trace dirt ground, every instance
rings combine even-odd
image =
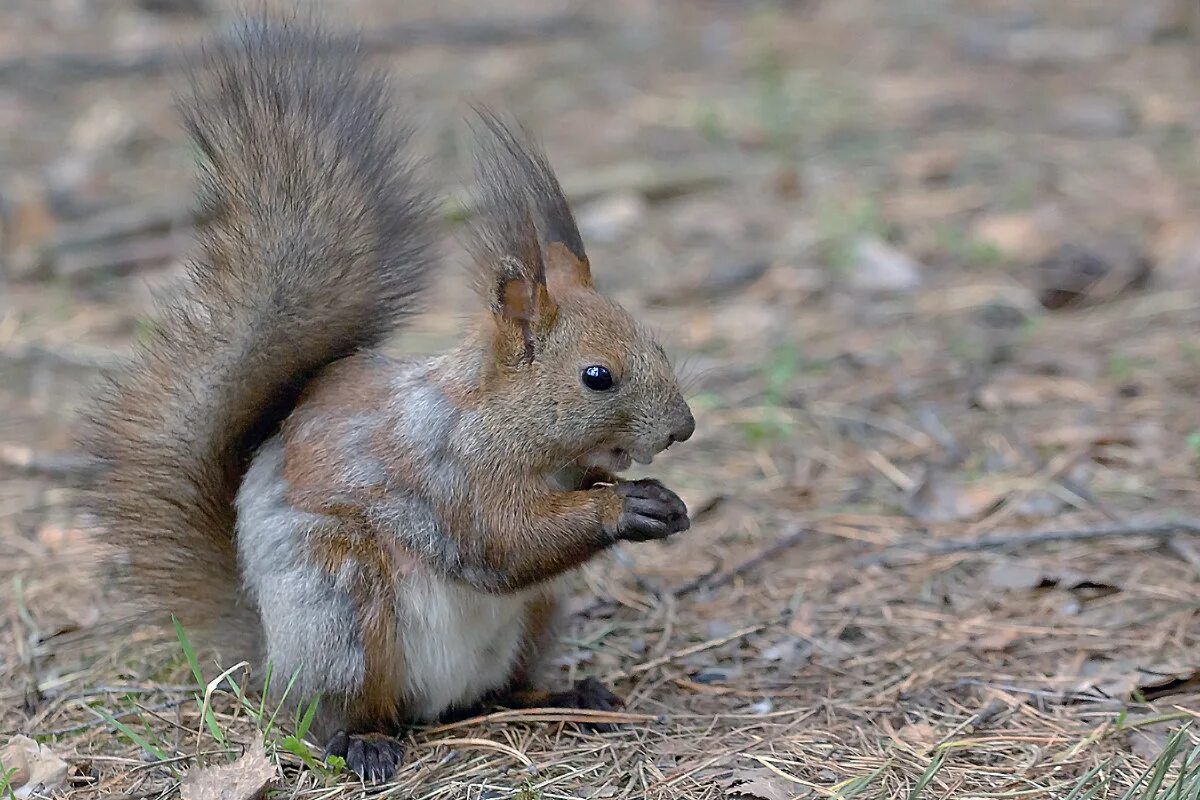
[[[1200,608],[1200,95],[1200,8],[1191,0],[968,0],[618,1],[591,4],[346,1],[333,16],[362,26],[415,112],[448,192],[468,178],[467,101],[481,100],[519,116],[540,134],[574,202],[600,286],[653,323],[682,366],[699,428],[650,470],[688,500],[696,525],[670,542],[624,547],[584,569],[555,681],[600,675],[628,699],[628,724],[601,735],[521,712],[410,732],[407,761],[392,785],[373,790],[304,761],[316,753],[222,683],[209,697],[210,719],[180,643],[113,634],[86,572],[86,534],[73,511],[72,415],[89,382],[139,334],[151,291],[176,275],[187,252],[192,157],[170,107],[177,53],[219,22],[221,8],[183,0],[18,0],[0,5],[0,524],[0,747],[21,732],[65,759],[69,796],[151,798],[177,794],[183,774],[266,751],[279,797],[514,798],[1200,798]],[[434,304],[397,349],[433,351],[452,341],[473,301],[460,270],[450,270]],[[463,263],[447,222],[450,261]],[[205,684],[222,668],[200,663]]]

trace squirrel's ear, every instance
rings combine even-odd
[[[506,363],[533,362],[541,341],[553,326],[558,310],[550,295],[539,261],[538,269],[532,272],[527,269],[499,271],[491,306],[496,325],[496,349],[498,358]]]
[[[586,256],[578,257],[563,242],[553,242],[546,247],[544,259],[547,282],[554,293],[573,287],[578,288],[593,288],[590,266]]]
[[[486,132],[493,157],[503,164],[506,172],[520,187],[526,197],[544,248],[545,275],[552,294],[570,288],[593,288],[589,264],[577,226],[565,195],[544,153],[529,133],[518,125],[507,126],[494,113],[478,107],[477,112]]]

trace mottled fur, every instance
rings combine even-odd
[[[202,254],[180,299],[163,309],[163,321],[131,367],[117,375],[96,407],[90,449],[107,464],[94,506],[116,551],[129,567],[129,587],[146,598],[152,611],[178,613],[187,624],[215,623],[216,644],[226,642],[231,615],[255,634],[253,648],[282,675],[298,674],[294,698],[323,694],[318,725],[358,771],[377,777],[395,767],[395,743],[363,735],[464,708],[507,691],[511,697],[610,707],[619,700],[593,683],[557,695],[529,690],[558,617],[557,578],[620,539],[661,538],[688,528],[687,512],[679,498],[655,481],[622,482],[611,474],[690,436],[694,424],[666,356],[646,329],[594,289],[585,253],[562,191],[541,152],[487,114],[480,166],[481,203],[474,231],[477,282],[486,308],[456,351],[426,360],[395,361],[372,349],[408,314],[429,273],[429,203],[403,162],[405,137],[386,121],[383,84],[313,33],[250,25],[210,63],[209,86],[185,104],[185,119],[206,160]],[[588,390],[579,375],[592,364],[604,365],[616,379],[609,391]]]

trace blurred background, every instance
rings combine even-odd
[[[1162,766],[1165,783],[1200,791],[1200,772],[1174,759],[1197,743],[1189,726],[1200,703],[1200,337],[1200,94],[1200,6],[1193,0],[792,0],[617,0],[595,3],[354,0],[320,5],[334,22],[361,28],[373,57],[393,74],[448,198],[469,187],[468,102],[481,101],[518,117],[539,134],[574,204],[600,287],[655,325],[680,365],[698,421],[697,436],[652,469],[688,501],[697,524],[674,541],[622,550],[585,570],[558,679],[593,673],[616,681],[635,712],[667,716],[664,723],[596,740],[534,726],[476,731],[516,747],[541,769],[509,776],[510,756],[487,750],[450,758],[435,736],[416,734],[401,782],[419,797],[897,797],[1068,796],[1076,787],[1119,798],[1147,768]],[[88,709],[135,716],[171,744],[197,718],[174,650],[77,646],[104,626],[93,592],[79,581],[84,535],[70,505],[81,464],[70,441],[74,408],[89,382],[145,329],[151,291],[178,276],[190,245],[193,157],[170,104],[185,58],[234,8],[223,0],[7,0],[0,12],[0,734],[42,732],[70,765],[67,782],[79,794],[171,791],[169,772],[136,769],[139,748]],[[452,343],[474,303],[460,269],[449,269],[429,312],[395,348],[429,353]],[[455,238],[461,213],[446,209],[447,262],[465,264]],[[286,779],[305,791],[317,780],[283,756]]]

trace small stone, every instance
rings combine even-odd
[[[633,232],[644,217],[646,210],[646,203],[640,194],[629,192],[622,192],[599,198],[580,209],[577,215],[577,220],[584,239],[605,243],[614,243],[623,239]]]
[[[1063,101],[1056,113],[1055,126],[1060,133],[1072,136],[1095,138],[1109,138],[1129,135],[1136,130],[1137,122],[1132,108],[1116,98],[1092,95],[1068,98]]]
[[[851,288],[861,291],[886,293],[912,291],[921,284],[920,268],[917,262],[906,254],[878,238],[862,238],[855,243],[853,268],[849,280]]]

